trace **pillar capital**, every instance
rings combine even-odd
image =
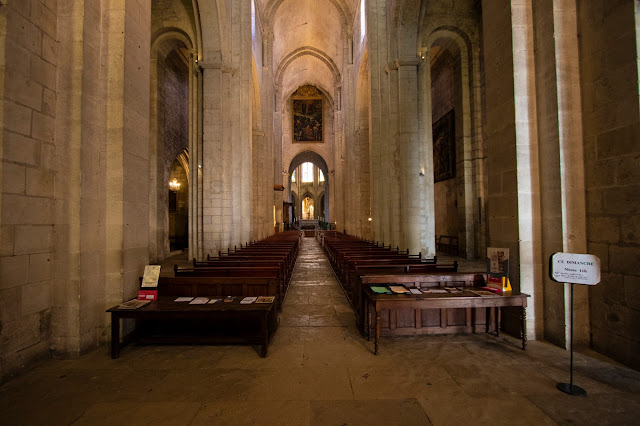
[[[199,62],[199,66],[203,69],[217,69],[221,70],[221,72],[225,73],[229,73],[233,75],[235,74],[236,70],[232,65],[224,62]]]
[[[416,67],[422,62],[420,57],[416,57],[414,58],[407,58],[397,59],[395,62],[395,68],[400,69],[398,68],[405,67]]]

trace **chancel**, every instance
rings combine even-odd
[[[640,269],[640,25],[640,1],[628,0],[9,0],[0,2],[0,404],[1,424],[129,423],[136,421],[175,423],[336,424],[635,423],[640,413]],[[599,261],[597,285],[575,285],[554,281],[549,265],[554,254],[591,255]],[[488,268],[488,248],[508,253],[508,266],[496,285]],[[575,360],[571,382],[586,390],[586,398],[557,391]],[[154,289],[140,289],[148,265],[163,265]]]

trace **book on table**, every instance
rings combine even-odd
[[[195,298],[193,297],[178,297],[173,301],[178,302],[190,302]]]
[[[256,303],[273,303],[275,299],[275,297],[273,296],[259,296],[256,301]]]
[[[389,285],[389,291],[390,289],[393,293],[402,294],[406,294],[411,292],[404,286],[402,285]]]
[[[249,304],[254,303],[257,299],[257,297],[244,297],[240,302],[240,304]]]
[[[209,302],[209,298],[205,297],[196,297],[188,304],[206,304]]]
[[[150,300],[145,300],[133,299],[122,303],[117,307],[120,309],[137,309],[150,303]]]
[[[392,294],[392,292],[386,286],[382,286],[370,285],[370,287],[371,291],[377,294]]]

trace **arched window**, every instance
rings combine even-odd
[[[255,0],[251,0],[251,29],[252,41],[255,40],[256,30],[256,15],[255,4]]]
[[[363,40],[366,32],[366,17],[365,4],[365,0],[361,0],[360,5],[360,29],[361,41]]]
[[[305,183],[313,182],[313,164],[309,162],[307,162],[302,164],[302,182]]]
[[[319,175],[318,181],[320,182],[324,182],[325,180],[324,175],[322,171],[323,170],[318,169]]]
[[[291,179],[292,182],[296,182],[296,171],[294,170],[292,174]]]

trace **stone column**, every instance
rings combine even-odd
[[[386,71],[388,75],[389,97],[388,101],[389,105],[389,140],[388,145],[390,168],[386,171],[387,177],[386,184],[393,189],[390,193],[389,198],[388,216],[389,226],[389,238],[383,242],[397,248],[401,242],[401,229],[402,223],[400,198],[401,200],[400,181],[401,168],[398,162],[400,157],[399,153],[398,136],[398,71],[395,62],[386,65]]]
[[[398,141],[400,149],[401,166],[401,206],[402,228],[401,249],[409,249],[410,254],[417,254],[422,250],[423,218],[426,214],[424,203],[424,185],[420,182],[421,165],[423,154],[423,145],[420,141],[418,115],[418,68],[419,61],[415,59],[395,61],[398,69],[399,126],[398,133]]]
[[[189,258],[203,259],[205,256],[202,244],[202,183],[202,100],[201,96],[202,90],[202,70],[198,63],[197,52],[193,51],[189,66],[189,155],[190,159],[189,178]]]
[[[527,312],[527,332],[533,339],[541,328],[542,322],[541,302],[542,296],[541,286],[537,285],[543,278],[541,276],[540,225],[539,152],[536,89],[532,11],[531,2],[512,2],[511,7],[513,64],[516,138],[517,190],[518,216],[520,290],[531,295]],[[556,303],[549,298],[545,305]]]
[[[419,106],[420,120],[421,154],[419,168],[419,175],[418,180],[420,187],[419,191],[424,197],[423,203],[421,253],[425,258],[431,258],[436,255],[435,238],[435,203],[434,180],[433,151],[432,114],[431,75],[430,54],[428,50],[421,56],[425,58],[421,62],[419,68],[419,88],[420,99]]]
[[[220,249],[226,249],[228,241],[223,240],[224,220],[224,200],[223,165],[226,161],[223,157],[223,147],[225,128],[225,114],[226,108],[222,108],[221,102],[225,98],[224,69],[230,68],[220,63],[202,63],[202,90],[203,95],[202,110],[202,124],[203,128],[202,137],[202,154],[199,171],[202,181],[202,225],[203,257],[207,254],[216,255]]]

